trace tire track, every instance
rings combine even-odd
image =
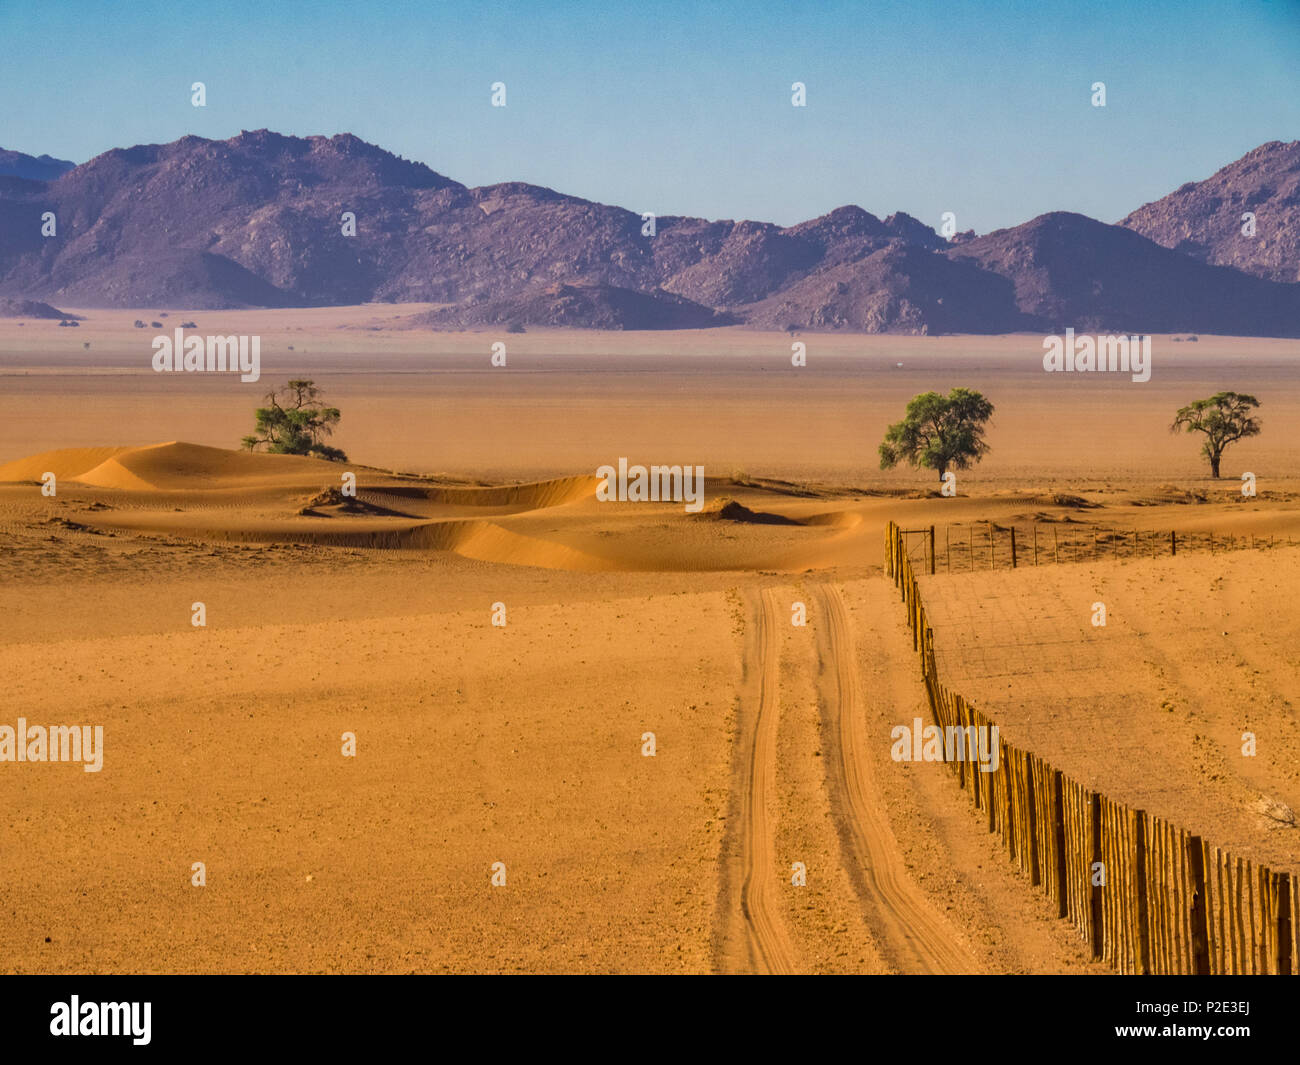
[[[788,932],[780,916],[777,889],[779,884],[774,853],[774,821],[777,741],[779,721],[779,680],[780,654],[777,603],[773,590],[764,589],[756,596],[748,596],[750,608],[743,653],[745,683],[739,705],[733,812],[740,826],[729,871],[725,869],[720,898],[721,915],[727,927],[719,966],[723,971],[789,974],[794,971],[794,952]],[[736,879],[740,879],[739,892],[733,890]],[[738,894],[739,912],[733,903]]]
[[[818,647],[823,666],[819,679],[824,726],[831,749],[826,765],[832,812],[840,838],[843,862],[881,950],[904,973],[974,973],[982,970],[972,954],[959,943],[952,929],[908,874],[901,850],[884,811],[879,790],[872,776],[864,710],[861,704],[855,648],[847,611],[838,586],[820,585],[816,591],[822,622],[817,628]]]
[[[742,832],[742,850],[745,855],[745,879],[742,889],[742,908],[750,931],[755,957],[770,974],[788,974],[793,972],[793,949],[787,932],[775,911],[774,893],[777,880],[773,845],[774,827],[770,815],[775,790],[777,741],[779,721],[779,679],[780,657],[777,603],[773,589],[762,589],[761,606],[757,613],[757,656],[760,688],[752,751],[747,778],[745,810]]]

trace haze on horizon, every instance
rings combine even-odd
[[[1204,178],[1262,142],[1300,138],[1300,4],[1104,3],[1062,13],[1019,3],[989,3],[959,11],[901,3],[828,3],[809,13],[792,4],[728,2],[703,12],[675,2],[628,14],[583,1],[554,14],[509,1],[465,11],[401,1],[365,12],[289,4],[273,9],[239,0],[218,10],[145,3],[123,9],[89,0],[73,0],[56,8],[0,9],[0,33],[9,43],[0,89],[11,105],[0,124],[0,147],[83,161],[111,148],[171,141],[188,134],[220,139],[263,126],[292,136],[349,132],[471,186],[519,180],[637,211],[794,224],[851,202],[881,216],[902,210],[935,227],[952,210],[958,228],[985,232],[1063,209],[1111,222],[1184,183]],[[194,80],[206,83],[207,107],[192,107],[189,90]],[[507,107],[490,106],[490,85],[507,84]],[[807,108],[790,106],[794,81],[807,85]],[[1089,103],[1094,81],[1106,83],[1107,107]]]

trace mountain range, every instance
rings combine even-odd
[[[76,164],[70,161],[57,159],[45,154],[35,157],[20,152],[0,149],[0,176],[12,176],[32,180],[49,181],[74,168]]]
[[[1272,142],[1258,147],[1202,182],[1185,184],[1171,194],[1132,213],[1120,223],[1162,245],[1208,263],[1233,267],[1260,277],[1283,282],[1300,282],[1300,140],[1288,143]],[[1253,234],[1247,234],[1247,214],[1253,216]]]
[[[693,328],[740,323],[759,328],[917,334],[1079,330],[1134,333],[1191,331],[1239,335],[1298,336],[1300,328],[1300,142],[1265,144],[1209,178],[1141,208],[1115,226],[1061,211],[979,237],[967,232],[948,240],[906,213],[880,218],[852,205],[794,226],[667,216],[650,220],[630,211],[515,182],[472,188],[347,134],[301,138],[260,130],[219,141],[188,136],[169,144],[115,149],[58,173],[59,161],[0,151],[0,296],[90,307],[221,307],[341,305],[374,301],[438,303],[410,323],[444,329],[513,325],[624,329]],[[45,180],[24,162],[58,164]],[[1255,236],[1244,236],[1241,215],[1254,214]],[[41,233],[46,211],[54,213],[55,234]]]

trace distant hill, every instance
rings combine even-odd
[[[1278,285],[1159,246],[1131,229],[1056,213],[981,238],[965,232],[950,242],[906,213],[880,218],[852,204],[797,225],[661,216],[650,229],[640,214],[515,181],[474,189],[350,135],[297,138],[261,130],[218,141],[189,136],[173,143],[111,150],[46,183],[0,176],[0,296],[110,307],[166,306],[204,308],[425,301],[445,305],[411,323],[445,329],[518,325],[627,329],[694,328],[743,322],[753,327],[908,333],[992,332],[1062,327],[1280,335],[1300,334],[1299,286]],[[48,210],[57,216],[57,235],[42,237],[39,217]],[[1286,170],[1273,146],[1264,146],[1271,174]],[[1280,269],[1295,256],[1273,243]],[[1292,195],[1277,181],[1278,203]]]
[[[1169,195],[1135,211],[1119,223],[1165,246],[1211,264],[1228,266],[1275,281],[1300,282],[1300,141],[1285,143],[1276,141],[1260,146],[1203,181],[1187,183]],[[1243,214],[1255,214],[1255,236],[1243,234]]]
[[[1271,282],[1224,267],[1210,266],[1159,245],[1126,228],[1107,225],[1077,214],[1059,212],[1044,215],[1015,228],[997,231],[950,249],[949,258],[969,260],[1013,282],[1017,308],[1044,330],[1057,331],[1071,325],[1076,329],[1142,333],[1188,331],[1237,335],[1300,336],[1300,286]]]
[[[69,314],[43,302],[31,300],[4,298],[0,298],[0,318],[20,318],[43,319],[78,320],[79,316]]]
[[[432,326],[440,329],[488,326],[532,325],[546,327],[574,327],[613,330],[641,330],[703,328],[736,323],[731,316],[673,294],[664,292],[645,293],[604,284],[557,284],[531,287],[515,295],[462,306],[445,308],[412,317],[407,324]]]
[[[74,168],[76,164],[66,160],[57,159],[45,154],[35,157],[19,152],[0,148],[0,176],[8,176],[37,181],[51,181]]]
[[[818,271],[743,311],[748,324],[775,329],[845,330],[849,332],[923,334],[964,332],[977,333],[1011,332],[1034,327],[1035,322],[1018,311],[1012,282],[979,266],[913,245],[892,243],[862,259],[843,263]]]

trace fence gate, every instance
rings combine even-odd
[[[932,575],[936,573],[935,548],[936,526],[932,525],[922,529],[899,529],[898,532],[902,539],[903,549],[910,562],[919,560],[925,571]]]

